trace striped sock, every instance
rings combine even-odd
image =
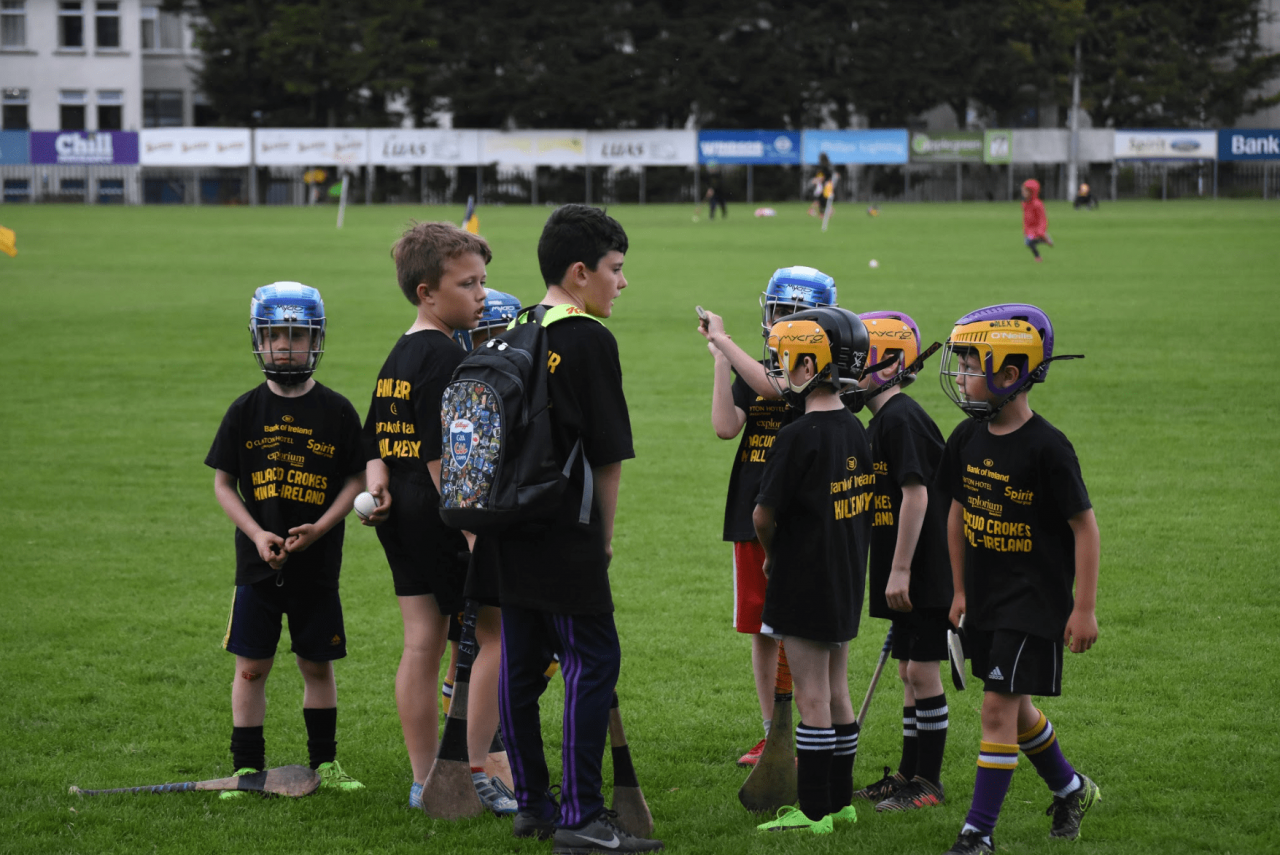
[[[795,737],[797,754],[797,783],[799,807],[810,820],[818,821],[833,811],[829,783],[831,765],[836,743],[836,734],[833,728],[814,728],[799,722],[796,727]]]
[[[903,743],[902,754],[898,772],[904,778],[909,781],[916,773],[918,758],[918,739],[916,706],[903,706]]]
[[[934,783],[940,783],[940,774],[948,731],[948,719],[949,713],[945,695],[940,695],[930,698],[916,700],[916,714],[918,734],[918,755],[915,775]]]
[[[1007,794],[1017,762],[1018,746],[981,741],[973,799],[970,810],[966,818],[966,828],[970,827],[986,835],[992,834],[996,824],[1002,804]]]
[[[832,811],[837,811],[852,802],[853,786],[852,774],[855,763],[859,737],[859,726],[856,721],[846,724],[835,724],[833,728],[835,739],[835,745],[830,770],[829,786]]]
[[[1073,792],[1081,786],[1081,782],[1074,769],[1062,753],[1055,731],[1046,716],[1041,711],[1039,721],[1029,730],[1018,735],[1019,748],[1024,753],[1055,796],[1061,797]]]
[[[441,711],[446,715],[448,714],[450,707],[454,689],[454,685],[453,681],[447,679],[443,681],[441,689]]]

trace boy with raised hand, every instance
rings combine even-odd
[[[364,786],[345,774],[336,760],[337,695],[332,662],[346,656],[346,639],[338,587],[346,515],[364,484],[358,417],[348,399],[316,382],[312,376],[323,353],[326,322],[323,301],[318,290],[295,282],[279,282],[258,288],[251,301],[250,328],[253,350],[266,382],[237,399],[227,411],[204,463],[215,470],[215,496],[236,529],[236,589],[223,647],[237,657],[232,689],[233,727],[231,749],[237,776],[265,769],[265,683],[271,671],[284,615],[288,615],[292,650],[304,682],[303,710],[311,767],[320,773],[323,787],[351,790]],[[221,798],[240,798],[242,791],[228,791]]]
[[[867,373],[859,382],[872,415],[867,431],[875,468],[875,502],[869,564],[869,615],[892,620],[894,658],[904,687],[902,755],[898,770],[854,795],[875,802],[877,812],[910,810],[943,803],[944,794],[940,776],[948,728],[949,713],[938,664],[947,657],[948,614],[953,594],[946,540],[947,499],[932,485],[944,446],[942,434],[922,407],[902,391],[916,379],[910,372],[921,351],[919,331],[914,321],[902,312],[880,311],[860,314],[869,335],[871,367],[885,366]]]
[[[575,463],[551,524],[533,529],[517,529],[493,537],[498,553],[502,619],[501,724],[520,808],[512,829],[516,837],[554,838],[555,853],[636,852],[661,850],[662,842],[635,837],[618,828],[602,796],[602,766],[611,702],[619,674],[620,654],[608,574],[622,461],[635,456],[616,340],[603,324],[627,282],[622,271],[628,240],[621,225],[602,211],[585,205],[566,205],[551,213],[538,243],[538,261],[547,290],[543,300],[552,437],[557,461],[567,460],[579,439],[584,453]],[[550,651],[559,651],[565,688],[560,805],[549,793],[550,779],[542,745],[539,700],[548,682],[544,677]],[[593,483],[589,523],[578,523],[589,465]],[[517,315],[515,323],[538,322],[532,307]]]
[[[1096,595],[1099,561],[1098,528],[1073,447],[1064,435],[1031,409],[1027,396],[1032,384],[1043,382],[1051,361],[1070,357],[1053,357],[1053,329],[1047,314],[1030,304],[1005,304],[977,310],[958,320],[943,350],[942,379],[947,394],[969,417],[950,434],[938,472],[937,487],[951,498],[947,528],[954,588],[950,619],[954,625],[966,614],[966,634],[974,676],[983,679],[982,736],[972,806],[950,855],[994,852],[992,834],[1021,750],[1052,792],[1050,837],[1076,839],[1082,816],[1101,797],[1098,786],[1066,761],[1050,721],[1032,702],[1030,697],[1060,695],[1063,647],[1080,654],[1097,642]]]
[[[764,555],[751,520],[767,452],[781,427],[791,420],[793,411],[767,378],[763,362],[745,352],[727,334],[721,316],[709,311],[698,326],[715,361],[712,397],[712,423],[719,439],[742,437],[732,466],[726,503],[723,539],[733,543],[734,593],[733,626],[737,632],[751,635],[753,673],[765,736],[736,762],[741,766],[754,766],[763,751],[771,724],[778,657],[778,640],[759,631],[767,581],[762,569]],[[803,309],[836,305],[837,293],[833,278],[811,267],[795,266],[775,270],[761,295],[762,331],[766,339],[775,320]]]
[[[462,610],[468,543],[462,532],[446,527],[439,516],[442,394],[465,351],[453,338],[454,331],[474,329],[484,310],[486,266],[493,256],[485,239],[446,222],[416,223],[402,235],[392,250],[399,287],[416,311],[415,322],[397,340],[379,373],[364,426],[369,492],[379,500],[379,506],[364,524],[375,526],[389,564],[404,627],[404,647],[395,679],[396,702],[413,776],[409,799],[411,807],[421,807],[422,787],[437,755],[439,722],[437,684],[452,615]],[[497,621],[489,621],[478,631],[496,646]],[[511,812],[510,798],[503,805],[485,802],[494,812]],[[481,709],[487,700],[479,690],[470,698],[473,706]]]
[[[768,458],[752,520],[765,554],[764,571],[769,578],[761,630],[785,642],[800,719],[796,727],[798,807],[783,806],[774,820],[757,826],[760,831],[809,831],[818,835],[832,832],[834,820],[857,821],[852,804],[852,774],[859,730],[848,692],[848,641],[857,635],[862,604],[874,478],[864,430],[839,393],[852,390],[866,365],[867,337],[863,324],[854,313],[833,307],[805,310],[774,322],[768,342],[772,378],[789,403],[804,413],[779,431]]]

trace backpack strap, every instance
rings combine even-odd
[[[518,313],[510,322],[507,328],[512,329],[518,325],[532,321],[546,327],[557,321],[575,317],[588,318],[600,323],[598,318],[571,304],[561,304],[549,307],[543,304],[537,304],[525,312]],[[589,525],[594,491],[594,479],[592,469],[585,455],[582,440],[579,436],[562,470],[563,475],[567,480],[580,453],[582,457],[584,477],[583,491],[578,520],[581,525]]]

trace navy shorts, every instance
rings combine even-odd
[[[966,652],[970,659],[972,675],[984,681],[984,691],[1011,694],[1055,697],[1061,694],[1063,642],[1061,638],[1051,640],[1016,631],[1000,630],[985,632],[965,629]]]
[[[893,658],[898,661],[939,662],[948,658],[946,634],[950,626],[948,610],[939,608],[917,608],[910,612],[896,613],[892,619],[893,637],[891,652]]]
[[[265,660],[274,658],[282,629],[282,617],[287,614],[292,653],[305,660],[319,662],[336,660],[346,657],[346,640],[342,609],[338,590],[302,583],[289,583],[277,587],[274,578],[236,588],[223,647],[231,653],[251,659]]]

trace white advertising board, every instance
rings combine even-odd
[[[369,133],[369,163],[376,165],[427,166],[473,165],[479,163],[479,131],[470,130],[420,129],[370,129]]]
[[[1213,131],[1169,130],[1116,130],[1115,135],[1114,155],[1116,159],[1174,159],[1217,160],[1217,133]]]
[[[185,128],[150,128],[139,131],[139,163],[144,166],[191,167],[241,167],[250,164],[251,144],[251,133],[249,129],[231,128]]]
[[[558,130],[554,131],[514,131],[510,132],[480,131],[480,142],[479,163],[497,163],[507,166],[550,166],[575,167],[587,165],[587,132],[578,130]]]
[[[257,129],[254,133],[256,164],[266,166],[296,166],[329,165],[358,166],[368,163],[368,131],[364,129]]]
[[[591,165],[622,166],[692,166],[698,163],[697,132],[681,130],[633,130],[627,131],[587,132],[587,159]]]

